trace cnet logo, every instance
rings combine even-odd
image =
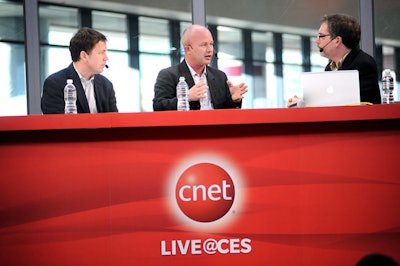
[[[184,214],[191,219],[200,222],[212,222],[217,220],[224,216],[230,209],[235,199],[235,188],[232,180],[228,173],[225,170],[218,166],[210,163],[200,163],[191,166],[184,171],[179,178],[176,185],[175,194],[176,200],[179,207]]]

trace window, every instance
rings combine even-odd
[[[278,102],[278,106],[282,107],[286,105],[288,99],[294,95],[301,95],[300,78],[300,74],[303,70],[302,65],[303,60],[302,55],[301,40],[301,36],[297,35],[289,34],[283,34],[283,50],[282,54],[283,66],[283,90],[284,88],[283,102]]]
[[[243,48],[242,31],[236,28],[221,26],[217,26],[218,38],[218,45],[214,47],[218,47],[218,51],[214,50],[218,60],[218,68],[226,73],[229,80],[235,85],[245,81],[248,84],[244,70],[243,59]],[[242,104],[242,109],[252,105],[251,101],[252,101],[251,97],[246,97]],[[249,94],[251,94],[251,86],[249,89]]]
[[[2,73],[2,77],[0,80],[0,116],[27,115],[27,109],[26,85],[25,62],[24,29],[23,8],[21,3],[4,2],[0,1],[0,8],[2,15],[0,18],[0,52],[3,62],[0,66],[0,73]]]
[[[107,46],[108,50],[107,54],[109,58],[107,63],[109,67],[103,70],[102,74],[108,78],[113,84],[116,96],[117,105],[119,112],[136,112],[140,111],[139,75],[139,70],[130,66],[129,47],[128,34],[129,36],[127,15],[108,12],[92,11],[92,27],[104,34],[107,38]]]
[[[79,28],[78,9],[74,8],[62,7],[47,5],[39,5],[40,29],[41,57],[41,84],[43,85],[45,79],[50,75],[68,66],[71,62],[71,56],[68,48],[70,40]],[[57,57],[57,61],[53,59]]]
[[[327,58],[321,56],[320,53],[319,49],[315,42],[315,38],[317,37],[313,36],[315,37],[310,37],[311,47],[311,59],[310,57],[311,63],[311,72],[319,72],[324,71],[325,68],[329,61]]]
[[[274,65],[271,63],[274,61],[273,44],[273,36],[271,32],[257,32],[253,31],[252,34],[253,65],[253,84],[250,84],[254,87],[253,104],[253,108],[259,108],[272,107],[276,105],[276,101],[277,97],[276,93],[276,85],[274,71]]]
[[[153,111],[152,102],[154,95],[154,84],[159,71],[164,68],[171,66],[171,62],[170,55],[177,49],[176,47],[172,48],[169,35],[169,20],[140,17],[139,20],[139,27],[140,75],[141,106],[143,111]]]

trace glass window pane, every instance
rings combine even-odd
[[[23,8],[21,3],[14,3],[7,1],[0,1],[0,8],[1,12],[0,21],[0,41],[19,41],[24,42],[24,27],[23,12]]]
[[[128,44],[127,21],[127,16],[122,14],[106,12],[92,11],[92,27],[97,30],[104,34],[107,38],[107,48],[110,50],[117,50],[128,51]]]
[[[104,70],[102,74],[108,78],[113,84],[116,95],[117,105],[119,112],[137,112],[141,111],[140,108],[139,79],[139,74],[138,70],[131,67],[129,67],[129,58],[127,52],[122,52],[108,50],[108,54],[109,60],[108,62],[109,68]]]
[[[257,108],[262,108],[266,107],[267,103],[266,79],[266,64],[263,62],[255,62],[253,65],[253,83],[251,84],[253,88],[253,92],[252,107]],[[249,83],[248,86],[250,85]]]
[[[158,19],[143,17],[139,17],[139,30],[140,36],[139,47],[139,51],[142,52],[160,53],[169,54],[171,50],[171,45],[169,37],[169,24],[167,20],[162,19]]]
[[[218,34],[218,51],[214,51],[218,53],[218,58],[225,59],[243,59],[243,47],[242,34],[240,29],[229,27],[217,26]]]
[[[278,106],[284,107],[290,97],[293,97],[293,95],[300,95],[301,90],[300,81],[300,74],[303,70],[302,65],[303,57],[302,59],[301,36],[297,35],[289,34],[283,34],[283,50],[282,59],[284,64],[283,67],[283,102],[277,102]]]
[[[0,66],[0,73],[2,73],[2,77],[0,80],[0,116],[23,115],[27,114],[26,80],[25,65],[24,31],[23,8],[21,3],[16,3],[0,1],[0,9],[2,12],[0,27],[0,52],[3,63]]]
[[[160,70],[167,67],[171,66],[171,61],[169,56],[165,55],[161,55],[141,54],[140,57],[140,67],[141,65],[140,82],[141,104],[142,110],[148,112],[153,111],[153,103],[152,101],[154,97],[154,87],[157,76]],[[155,61],[158,64],[154,64]]]
[[[56,72],[68,66],[72,62],[69,48],[69,43],[71,38],[79,29],[78,9],[74,8],[48,5],[39,5],[40,26],[41,60],[41,84],[43,84],[45,79],[51,74]],[[57,61],[53,59],[57,57]]]
[[[253,91],[252,104],[252,108],[260,108],[271,107],[271,103],[269,99],[268,87],[267,74],[268,68],[266,62],[274,60],[274,55],[271,51],[273,50],[273,34],[270,32],[252,32],[252,37],[253,59],[255,61],[253,64],[253,75],[252,84],[246,84],[250,87],[252,87]]]
[[[102,74],[108,78],[113,84],[116,96],[117,105],[119,112],[136,112],[140,111],[139,89],[138,87],[139,81],[139,74],[137,69],[130,67],[128,49],[129,45],[128,40],[127,15],[108,12],[92,11],[92,27],[105,35],[107,39],[107,46],[108,50],[107,54],[109,59],[107,63],[109,67],[103,70]]]
[[[310,38],[311,44],[311,57],[310,59],[312,67],[311,66],[311,71],[313,72],[317,72],[324,71],[325,68],[329,61],[328,59],[320,55],[320,52],[318,47],[315,42],[316,37],[312,37]]]
[[[76,33],[80,26],[79,27],[78,9],[74,8],[54,6],[50,5],[39,5],[40,29],[40,42],[44,44],[59,45],[64,46],[68,46],[70,40],[74,33]]]
[[[302,64],[301,43],[301,37],[298,35],[288,34],[284,34],[282,35],[283,39],[283,52],[282,59],[284,64],[295,64],[300,65]]]
[[[0,73],[5,73],[0,80],[0,116],[21,115],[27,115],[27,103],[26,90],[25,75],[26,77],[25,68],[25,54],[24,45],[4,43],[0,43],[0,54],[2,54],[2,59],[5,63],[0,65]]]
[[[46,46],[41,48],[41,53],[46,55],[46,57],[51,59],[44,63],[46,63],[47,74],[46,77],[51,74],[60,70],[68,66],[71,62],[71,58],[69,50],[67,47],[56,47]],[[50,60],[53,58],[57,58],[57,60]]]
[[[398,26],[400,23],[400,17],[399,13],[400,5],[400,1],[386,0],[374,1],[375,15],[375,31],[376,43],[383,46],[383,57],[382,68],[384,69],[388,68],[393,69],[395,68],[394,63],[394,56],[393,47],[400,47],[400,27]]]
[[[271,53],[273,46],[273,34],[270,32],[253,32],[252,35],[253,55],[253,59],[256,60],[267,61],[271,61],[271,63],[274,59],[274,55],[275,54]]]
[[[302,71],[302,66],[298,65],[291,65],[287,64],[283,66],[284,85],[284,89],[283,102],[279,103],[278,101],[278,106],[284,107],[286,104],[289,98],[294,96],[295,95],[300,96],[301,94],[300,78],[300,74],[303,70]]]
[[[279,106],[278,103],[278,92],[277,88],[281,82],[281,77],[278,77],[275,73],[276,69],[276,65],[272,63],[267,63],[266,66],[266,84],[267,96],[266,107],[268,107],[275,108]]]
[[[64,46],[68,45],[70,41],[74,34],[74,32],[72,32],[70,28],[52,26],[50,30],[48,32],[47,39],[49,44],[56,45]]]

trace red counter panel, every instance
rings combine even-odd
[[[331,116],[331,121],[318,121],[317,116],[334,109],[316,108],[306,115],[300,111],[276,110],[249,110],[217,112],[193,112],[197,120],[185,122],[179,118],[188,115],[169,112],[158,114],[117,114],[78,116],[79,126],[64,116],[34,117],[35,122],[24,129],[22,125],[12,126],[10,121],[30,118],[5,118],[7,124],[0,133],[0,165],[2,172],[0,179],[0,265],[276,265],[354,265],[363,255],[374,252],[384,253],[400,261],[400,184],[399,169],[400,117],[396,106],[393,114],[375,119]],[[213,122],[237,114],[243,117],[243,121],[217,124]],[[281,121],[263,121],[269,117],[279,117],[279,111],[283,111]],[[260,116],[249,118],[250,123],[244,123],[246,114]],[[337,108],[338,113],[356,109]],[[170,126],[164,124],[167,119],[176,122]],[[385,107],[374,109],[377,116]],[[52,129],[52,123],[63,124]],[[195,219],[207,219],[212,221],[200,222]]]

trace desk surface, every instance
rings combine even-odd
[[[297,266],[320,265],[354,265],[361,256],[372,252],[385,253],[400,261],[400,214],[398,210],[400,191],[398,152],[400,143],[400,104],[390,105],[282,109],[255,109],[176,112],[82,114],[76,115],[36,115],[16,117],[0,117],[0,203],[0,265],[183,265],[292,265]],[[198,201],[189,188],[207,188],[207,196]],[[209,223],[197,222],[196,214],[213,221]],[[211,219],[209,213],[220,215]]]
[[[334,107],[297,108],[245,109],[231,109],[221,110],[180,112],[174,111],[157,112],[123,113],[83,114],[73,115],[38,115],[7,117],[0,117],[0,131],[38,130],[67,129],[113,128],[142,127],[194,126],[211,125],[257,124],[280,123],[298,123],[321,122],[350,121],[361,121],[395,119],[400,119],[400,104],[395,104],[391,105],[357,106]]]

